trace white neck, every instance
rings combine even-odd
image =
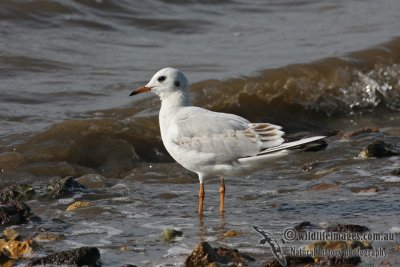
[[[162,102],[162,107],[170,107],[168,108],[179,107],[187,106],[191,105],[191,103],[188,92],[184,91],[177,91],[175,92],[166,94],[162,94],[161,93],[160,98]]]
[[[160,96],[161,102],[161,107],[159,115],[159,119],[160,127],[162,138],[164,138],[164,136],[168,123],[172,116],[171,115],[175,114],[180,108],[191,105],[191,103],[188,92],[183,91],[176,91],[178,92],[170,93],[167,95],[162,95]]]

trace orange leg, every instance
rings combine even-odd
[[[220,212],[223,213],[224,211],[224,203],[225,189],[225,185],[224,180],[221,176],[221,182],[219,190],[220,194]]]
[[[203,212],[203,207],[204,193],[205,195],[204,190],[204,183],[200,182],[199,199],[198,215],[201,216],[202,216]]]

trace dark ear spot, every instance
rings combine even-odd
[[[159,76],[157,80],[160,82],[164,82],[162,81],[166,80],[166,76],[160,76],[160,78]]]
[[[175,81],[174,84],[176,87],[180,87],[180,82],[179,81]]]

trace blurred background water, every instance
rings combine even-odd
[[[182,69],[192,82],[213,79],[239,78],[245,75],[255,75],[262,70],[280,67],[291,64],[306,63],[326,57],[344,57],[348,52],[365,49],[388,41],[398,35],[399,6],[396,0],[374,1],[301,1],[297,0],[267,1],[172,1],[149,0],[139,3],[125,0],[23,1],[4,0],[0,4],[0,60],[1,80],[0,119],[2,123],[0,133],[3,142],[14,142],[20,138],[6,138],[11,134],[20,134],[41,130],[52,123],[72,118],[86,117],[86,112],[90,111],[131,106],[135,100],[126,97],[130,89],[148,80],[155,71],[166,66],[173,66]]]

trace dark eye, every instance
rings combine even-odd
[[[180,86],[180,82],[179,81],[175,81],[174,84],[177,88],[178,87]]]
[[[165,76],[160,76],[158,79],[159,82],[162,82],[167,79],[166,78]]]

